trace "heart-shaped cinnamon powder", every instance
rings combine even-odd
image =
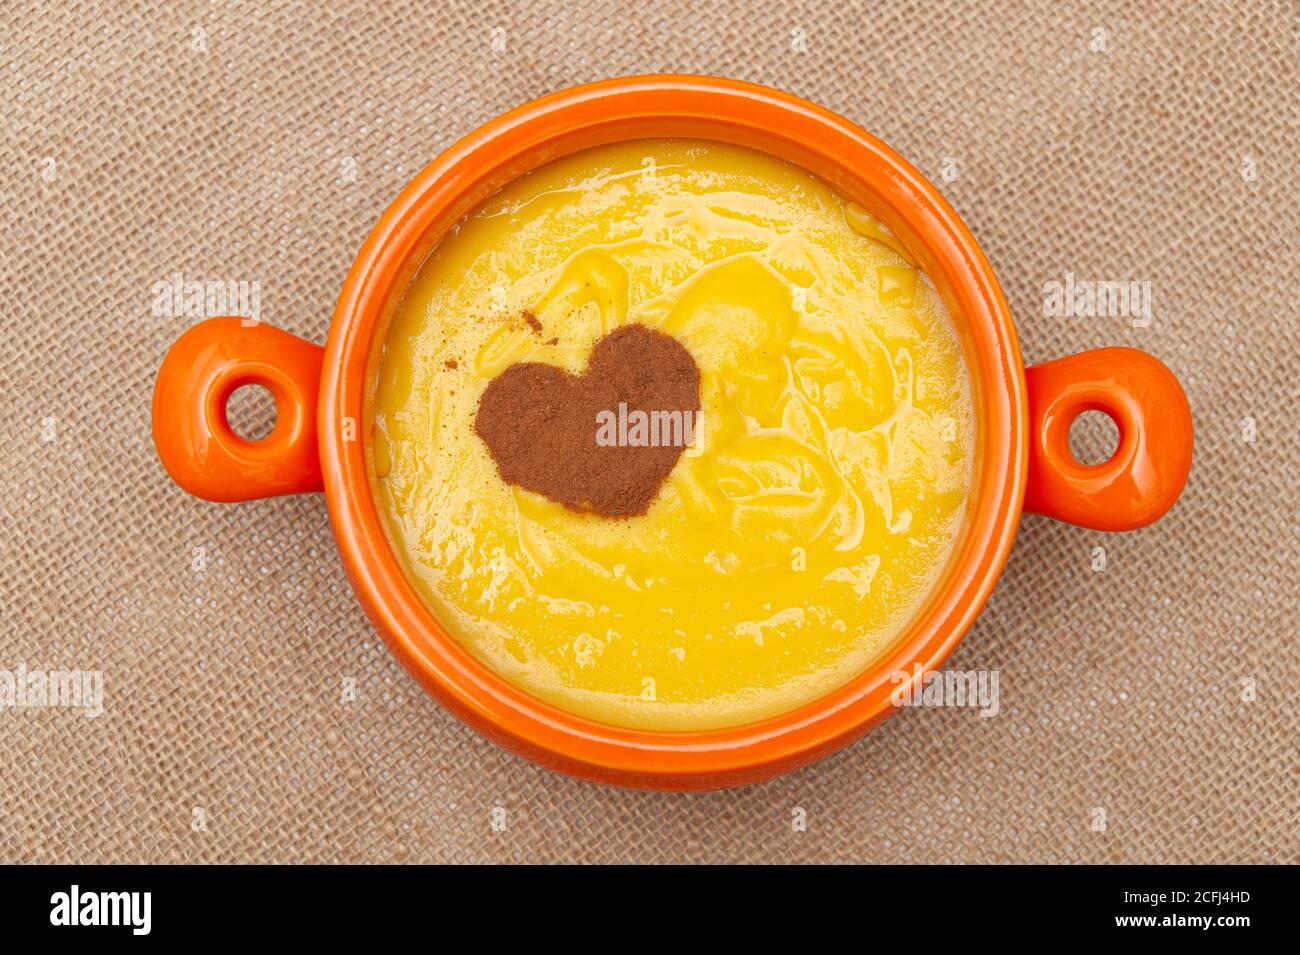
[[[485,443],[504,480],[574,509],[616,518],[646,513],[698,426],[700,374],[694,358],[676,339],[641,325],[627,325],[612,332],[596,343],[583,376],[572,375],[553,365],[531,362],[512,365],[491,381],[480,398],[474,430]]]

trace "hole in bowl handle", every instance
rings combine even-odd
[[[1091,529],[1114,531],[1140,528],[1161,517],[1175,502],[1187,481],[1193,448],[1193,429],[1190,407],[1182,387],[1167,366],[1141,350],[1118,347],[1088,351],[1025,369],[1030,423],[1028,481],[1024,509]],[[1078,463],[1069,447],[1070,426],[1081,413],[1094,410],[1106,413],[1115,421],[1120,436],[1117,448],[1107,461],[1091,466]]]
[[[272,327],[233,317],[208,319],[185,332],[170,348],[161,366],[154,388],[152,415],[154,441],[161,461],[176,483],[193,495],[213,501],[237,501],[323,490],[317,442],[316,408],[324,351],[319,346]],[[252,442],[234,433],[226,417],[226,401],[235,390],[247,384],[259,385],[271,392],[276,404],[276,424],[270,436]]]

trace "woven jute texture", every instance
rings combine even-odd
[[[12,861],[1044,861],[1051,862],[1298,861],[1297,438],[1300,266],[1300,17],[1292,3],[843,3],[541,2],[0,4],[0,520],[0,668],[103,670],[104,715],[41,707],[0,710],[0,858]],[[451,718],[400,668],[366,621],[344,577],[319,495],[219,506],[187,497],[162,471],[149,436],[150,389],[164,350],[195,318],[154,314],[154,285],[171,277],[259,282],[261,320],[320,342],[351,259],[389,201],[440,149],[496,114],[543,93],[598,78],[653,70],[723,74],[783,88],[831,108],[884,138],[937,183],[981,241],[1005,289],[1029,364],[1104,344],[1143,347],[1169,364],[1188,390],[1198,435],[1192,477],[1176,509],[1147,530],[1110,536],[1027,516],[999,587],[948,667],[1000,671],[1001,712],[984,720],[970,710],[908,709],[843,753],[767,785],[693,796],[617,791],[558,776],[497,749]],[[1044,317],[1044,286],[1066,277],[1150,282],[1153,319]]]

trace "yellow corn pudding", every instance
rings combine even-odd
[[[677,139],[626,142],[579,152],[524,175],[481,205],[445,237],[418,273],[387,330],[377,383],[372,449],[375,495],[393,542],[418,590],[450,633],[489,667],[521,689],[572,713],[624,727],[669,730],[711,729],[756,721],[809,703],[863,670],[897,636],[944,568],[960,525],[971,477],[974,420],[969,379],[952,324],[935,289],[879,220],[797,166],[742,147]],[[486,390],[520,368],[562,390],[596,362],[628,362],[607,343],[661,342],[665,335],[698,367],[698,423],[686,448],[663,465],[660,485],[630,513],[611,516],[526,487],[498,463],[476,425]],[[532,440],[543,416],[520,415],[520,440]]]

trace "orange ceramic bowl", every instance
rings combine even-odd
[[[200,497],[225,502],[323,489],[341,556],[356,592],[380,634],[417,681],[446,707],[493,741],[542,765],[593,780],[654,789],[697,790],[757,782],[817,759],[853,741],[892,712],[890,675],[926,673],[943,663],[986,602],[1011,548],[1023,508],[1097,530],[1133,529],[1155,520],[1173,504],[1188,477],[1192,447],[1191,415],[1183,390],[1165,366],[1140,351],[1108,347],[1024,369],[1004,294],[974,238],[944,199],[912,166],[867,132],[826,110],[779,91],[729,80],[689,76],[648,76],[604,81],[547,96],[501,116],[466,136],[416,177],[384,214],[356,257],[340,297],[324,349],[275,329],[234,318],[210,319],[184,333],[163,361],[153,398],[153,431],[159,455],[177,484]],[[697,732],[636,731],[583,719],[532,697],[496,675],[451,636],[418,595],[399,565],[372,494],[372,399],[386,327],[415,272],[450,227],[509,181],[557,157],[617,140],[687,136],[756,148],[800,165],[876,214],[899,237],[947,301],[970,373],[977,426],[975,464],[964,527],[932,595],[888,651],[852,681],[791,712],[750,725]],[[234,435],[225,418],[226,399],[248,382],[270,389],[279,409],[275,431],[260,443]],[[1090,408],[1108,413],[1119,425],[1119,449],[1103,464],[1085,468],[1069,453],[1068,432],[1073,418]]]

